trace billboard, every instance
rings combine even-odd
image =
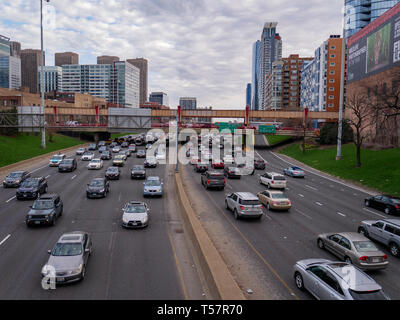
[[[348,59],[347,82],[350,83],[373,75],[389,69],[395,66],[400,66],[400,5],[397,5],[380,17],[350,38],[348,42]]]

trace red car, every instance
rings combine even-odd
[[[212,167],[215,169],[224,169],[225,165],[224,167],[224,162],[222,161],[214,161],[216,162],[212,162]]]

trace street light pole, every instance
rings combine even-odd
[[[343,21],[343,32],[342,47],[341,68],[341,72],[340,93],[340,98],[338,126],[337,148],[337,153],[336,160],[341,160],[342,158],[342,133],[343,119],[344,97],[344,84],[345,78],[344,80],[345,68],[345,57],[347,40],[345,37],[345,21]]]
[[[40,80],[41,86],[40,84],[41,90],[41,111],[40,109],[41,117],[41,146],[44,150],[46,147],[46,140],[45,123],[45,119],[44,98],[44,60],[43,39],[43,0],[40,0],[40,16],[41,38],[41,73]],[[45,1],[49,2],[49,0]]]

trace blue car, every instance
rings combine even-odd
[[[148,177],[144,183],[143,194],[144,197],[153,196],[157,196],[162,197],[163,193],[163,183],[162,183],[160,178],[158,177]]]
[[[303,178],[305,177],[305,173],[302,169],[298,167],[293,166],[286,169],[284,169],[284,174],[293,177]]]

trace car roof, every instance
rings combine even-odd
[[[81,243],[83,240],[84,232],[79,231],[75,231],[73,232],[65,233],[59,238],[58,243],[72,243],[70,242]]]
[[[271,194],[284,194],[285,196],[285,193],[281,191],[277,190],[265,190],[267,191]]]
[[[153,180],[154,181],[161,180],[161,178],[157,176],[149,176],[147,179],[148,181]]]
[[[91,182],[96,181],[103,181],[106,179],[102,178],[95,178],[91,180],[93,181]]]
[[[381,220],[383,221],[397,226],[400,227],[400,219],[383,219],[385,220]]]
[[[259,200],[257,196],[252,193],[246,192],[237,192],[236,194],[241,198],[247,200]]]
[[[40,200],[51,200],[58,197],[58,194],[52,193],[54,194],[46,194],[42,195],[37,199]]]
[[[130,201],[127,203],[125,204],[140,205],[146,205],[146,203],[139,201]]]
[[[369,241],[366,237],[361,234],[354,232],[345,232],[341,233],[336,233],[338,234],[348,239],[348,240],[355,241]]]
[[[266,172],[272,176],[284,176],[282,174],[274,172]]]
[[[44,177],[31,177],[26,180],[27,181],[39,180],[43,178]]]

